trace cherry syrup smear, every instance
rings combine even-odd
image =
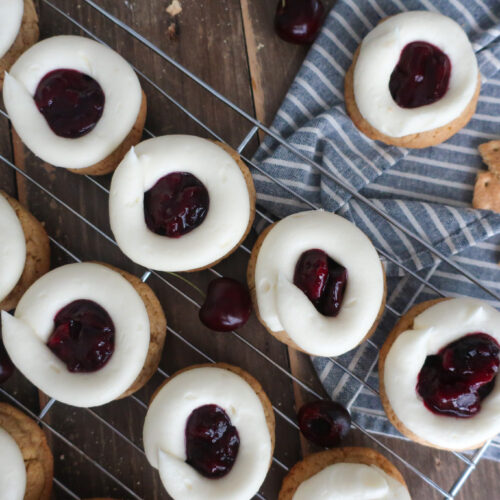
[[[54,330],[48,340],[47,345],[52,352],[62,361],[66,364],[68,371],[75,373],[85,373],[94,372],[104,367],[114,352],[115,328],[112,320],[107,312],[98,304],[90,300],[76,300],[61,309],[54,318]]]
[[[186,448],[186,462],[202,475],[210,479],[217,479],[225,476],[231,471],[238,454],[240,441],[237,429],[232,425],[229,417],[223,409],[217,405],[209,404],[195,409],[188,418],[185,430]]]
[[[203,183],[192,174],[185,172],[173,172],[159,179],[153,187],[144,193],[144,210],[146,226],[153,232],[163,236],[177,238],[188,233],[203,223],[208,212],[209,206],[209,194]]]
[[[97,124],[103,113],[105,101],[105,95],[99,83],[88,75],[72,69],[57,69],[46,74],[40,81],[34,95],[34,99],[37,107],[44,117],[52,131],[58,136],[73,139],[81,137],[89,133]]]
[[[294,284],[305,293],[316,309],[323,315],[333,317],[339,313],[342,303],[347,283],[348,274],[346,269],[328,256],[324,251],[317,249],[312,249],[303,253],[300,257],[296,265],[294,275]]]
[[[448,89],[451,70],[451,63],[447,55],[434,45],[421,41],[417,41],[408,44],[403,49],[399,60],[391,75],[389,83],[389,90],[395,102],[402,108],[414,108],[434,103],[443,97]]]
[[[461,418],[469,418],[477,414],[481,408],[481,403],[493,390],[500,363],[500,347],[494,338],[485,333],[477,332],[467,335],[449,344],[440,350],[438,354],[427,356],[423,366],[418,376],[417,391],[422,398],[426,407],[433,413]]]

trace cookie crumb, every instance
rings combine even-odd
[[[170,40],[175,40],[177,37],[177,26],[175,22],[171,22],[173,23],[170,23],[167,29],[167,33]]]
[[[500,178],[500,140],[493,140],[479,145],[478,149],[483,161],[488,167],[489,171],[496,175],[496,176]]]
[[[257,52],[263,49],[266,46],[262,43],[259,43],[256,48]]]
[[[180,0],[172,0],[171,4],[166,8],[166,11],[170,16],[175,17],[181,13],[182,11],[182,7],[179,1]]]
[[[479,172],[475,185],[472,204],[473,208],[480,209],[492,210],[500,214],[500,179],[492,172]]]

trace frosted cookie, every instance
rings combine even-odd
[[[329,450],[313,454],[300,461],[292,468],[284,479],[279,495],[278,500],[309,500],[321,498],[351,500],[410,500],[410,495],[403,477],[393,464],[382,455],[369,448],[353,447],[347,447]]]
[[[379,367],[381,400],[388,417],[398,430],[414,441],[428,446],[456,451],[476,448],[500,431],[500,385],[495,382],[500,362],[500,312],[480,300],[466,298],[439,299],[418,304],[403,316],[389,335],[380,352]]]
[[[38,18],[33,0],[2,0],[0,3],[0,90],[2,89],[5,71],[8,71],[14,62],[18,59],[20,55],[35,43],[37,42],[39,35]]]
[[[247,278],[257,316],[269,332],[279,340],[298,350],[317,356],[338,356],[354,348],[374,331],[385,305],[385,275],[377,253],[367,236],[353,224],[338,215],[318,210],[294,214],[268,227],[259,237],[252,251],[247,272]]]
[[[109,207],[111,228],[121,250],[133,261],[148,268],[163,271],[191,271],[203,269],[215,264],[233,252],[245,238],[251,227],[255,212],[255,190],[250,172],[237,153],[227,146],[194,136],[182,135],[170,135],[144,141],[128,152],[113,176],[110,191]]]
[[[45,435],[37,423],[17,409],[5,403],[0,403],[0,492],[2,500],[47,500],[51,498],[53,471],[53,457],[47,443]]]
[[[57,167],[63,167],[80,174],[102,175],[113,171],[131,146],[135,145],[141,138],[146,114],[146,100],[137,76],[131,67],[120,55],[104,45],[83,37],[66,35],[53,37],[39,42],[23,54],[12,67],[5,78],[3,94],[5,106],[16,132],[27,147],[42,160]]]
[[[273,455],[275,422],[271,404],[259,383],[251,376],[240,368],[222,363],[197,365],[181,370],[168,379],[154,394],[145,421],[143,435],[145,453],[150,464],[158,470],[164,486],[170,496],[176,500],[248,500],[257,493],[267,474]],[[218,440],[210,437],[217,430]]]
[[[438,144],[448,139],[466,125],[475,111],[480,88],[480,76],[474,51],[464,31],[455,21],[439,13],[424,11],[412,11],[395,15],[385,19],[364,38],[346,75],[345,84],[345,101],[347,111],[356,126],[368,137],[392,145],[410,148],[422,148]]]
[[[0,190],[0,310],[11,310],[16,306],[20,298],[29,286],[49,270],[50,266],[50,247],[48,237],[41,223],[16,200]]]
[[[126,272],[99,263],[79,263],[66,265],[53,270],[34,283],[22,297],[13,316],[2,312],[2,334],[5,347],[13,363],[24,376],[47,395],[67,404],[82,407],[98,406],[129,395],[142,387],[157,369],[166,333],[166,321],[160,303],[148,285]]]

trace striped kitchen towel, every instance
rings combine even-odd
[[[272,128],[301,152],[344,180],[356,191],[480,280],[495,293],[500,294],[500,213],[470,209],[476,173],[485,168],[477,152],[477,144],[500,137],[500,2],[496,0],[338,0],[326,19],[323,29],[304,62],[276,116]],[[383,18],[407,10],[427,10],[438,11],[455,19],[466,31],[476,52],[482,77],[482,87],[476,114],[467,126],[444,144],[422,150],[408,150],[372,141],[359,132],[346,114],[343,96],[344,78],[355,51],[364,36]],[[393,312],[388,310],[370,342],[336,359],[314,358],[313,363],[328,393],[349,407],[356,421],[374,433],[400,435],[386,419],[377,394],[377,350],[397,319],[397,313],[403,313],[414,303],[436,297],[435,287],[450,296],[465,295],[481,298],[498,307],[499,302],[444,262],[438,259],[426,248],[387,222],[365,204],[268,136],[253,158],[261,168],[314,205],[339,213],[353,221],[370,237],[376,246],[398,262],[385,261],[388,280],[388,303]],[[278,217],[309,208],[304,203],[260,173],[253,172],[260,204]],[[489,448],[487,456],[500,460],[500,440]],[[345,366],[366,382],[365,386],[344,372]],[[424,286],[418,277],[429,281],[431,286]]]

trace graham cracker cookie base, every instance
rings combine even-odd
[[[261,247],[267,235],[277,222],[275,222],[264,229],[259,236],[253,247],[248,264],[247,271],[247,280],[252,302],[256,316],[261,324],[265,327],[267,331],[279,341],[296,350],[312,355],[297,345],[284,330],[276,332],[271,330],[262,318],[259,311],[257,297],[255,281],[255,272],[258,255]],[[373,334],[383,314],[386,300],[386,290],[387,292],[385,272],[381,262],[384,280],[384,292],[379,311],[371,327],[366,334],[352,349],[358,346]]]
[[[387,459],[379,453],[369,448],[357,447],[345,447],[328,450],[310,455],[299,462],[290,470],[284,479],[279,495],[278,500],[291,500],[301,483],[307,480],[328,466],[337,463],[349,463],[371,465],[375,465],[407,488],[406,482],[403,477],[396,467]]]
[[[474,188],[472,204],[473,208],[478,209],[491,210],[500,214],[500,178],[491,171],[485,171],[478,174]]]
[[[50,269],[50,243],[46,231],[40,222],[25,208],[15,199],[0,190],[0,196],[4,196],[14,210],[21,224],[24,234],[26,245],[26,259],[24,269],[20,278],[14,288],[4,300],[0,302],[0,310],[4,310],[8,311],[14,309],[22,296],[30,286]]]
[[[344,92],[346,111],[358,129],[369,138],[380,141],[386,144],[407,148],[420,149],[439,144],[445,141],[462,129],[469,121],[475,112],[481,85],[480,75],[478,75],[478,83],[474,94],[469,103],[460,115],[452,121],[443,126],[424,132],[398,137],[389,136],[384,134],[367,122],[360,113],[355,100],[353,82],[354,70],[359,54],[360,48],[359,46],[354,55],[353,61],[345,76],[345,83]]]
[[[22,453],[26,468],[27,477],[26,492],[23,500],[45,500],[51,498],[52,483],[53,477],[53,457],[44,433],[34,420],[15,408],[5,403],[0,403],[0,427],[7,431],[15,440]]]
[[[498,177],[500,177],[500,140],[493,140],[488,142],[480,144],[478,147],[478,149],[483,161],[488,167],[489,171],[496,175]]]
[[[106,263],[96,262],[96,263],[107,267],[118,273],[128,281],[132,285],[143,301],[147,311],[150,325],[150,341],[147,356],[142,370],[130,388],[116,399],[121,399],[129,396],[143,387],[157,370],[161,357],[166,335],[167,321],[163,309],[157,297],[151,288],[137,277],[125,271]]]
[[[247,187],[250,203],[250,215],[246,230],[238,243],[223,256],[215,261],[214,261],[203,267],[182,271],[185,272],[195,272],[207,269],[217,264],[225,259],[238,249],[248,235],[251,229],[255,216],[256,193],[251,173],[246,164],[241,159],[238,153],[231,147],[219,141],[211,141],[228,153],[237,164],[244,177]]]
[[[272,456],[274,452],[275,442],[275,417],[271,402],[261,385],[254,377],[244,370],[239,367],[225,363],[207,363],[203,364],[198,364],[187,367],[176,372],[167,379],[156,389],[151,398],[150,405],[162,388],[177,376],[183,373],[194,369],[206,367],[214,367],[227,370],[239,376],[247,382],[252,388],[258,397],[262,405],[264,412],[266,421],[271,438],[271,455],[270,466],[272,461]]]
[[[91,175],[98,176],[105,175],[114,171],[122,160],[131,147],[139,143],[142,137],[147,111],[147,101],[145,93],[142,91],[142,100],[140,109],[136,120],[132,128],[129,133],[118,147],[108,156],[99,162],[86,168],[76,169],[66,169],[72,172],[81,175]]]
[[[14,42],[8,51],[0,60],[0,91],[3,87],[4,75],[5,71],[8,71],[14,63],[24,52],[38,41],[39,37],[38,17],[33,0],[24,0],[24,10],[20,30]]]
[[[449,298],[439,298],[423,302],[414,306],[405,314],[401,317],[387,338],[380,350],[379,359],[379,380],[380,398],[386,414],[388,418],[394,426],[397,429],[404,435],[415,442],[430,447],[440,449],[445,449],[451,451],[463,451],[480,447],[483,442],[468,448],[459,448],[455,449],[447,448],[443,448],[427,441],[410,430],[401,422],[395,413],[390,403],[385,390],[384,376],[385,372],[385,362],[387,355],[398,336],[407,330],[411,329],[415,318],[429,308]]]

